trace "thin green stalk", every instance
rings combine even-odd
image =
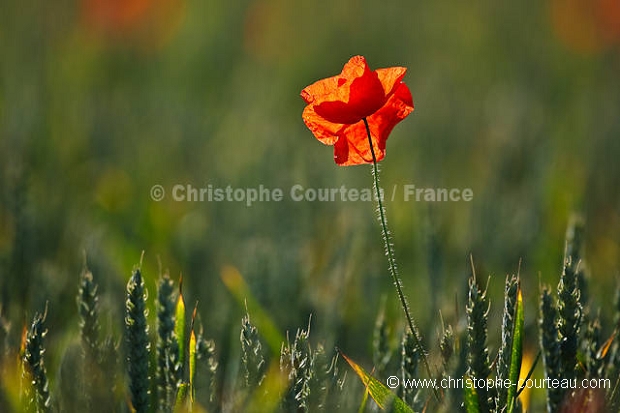
[[[398,274],[395,257],[392,246],[390,242],[390,238],[385,211],[380,191],[379,174],[378,166],[374,149],[372,142],[371,133],[367,119],[363,117],[363,120],[366,130],[371,153],[373,162],[373,169],[374,187],[377,198],[379,214],[389,267],[389,271],[393,282],[396,288],[399,299],[404,312],[416,346],[421,354],[425,369],[430,378],[432,375],[426,355],[412,317],[410,313],[409,307],[402,289],[402,283]],[[440,400],[438,392],[434,388],[435,397]]]

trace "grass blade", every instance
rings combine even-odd
[[[524,315],[522,291],[518,288],[513,329],[513,337],[510,361],[509,378],[512,385],[508,387],[507,408],[507,413],[513,413],[516,403],[516,392],[517,390],[516,383],[518,383],[522,361],[523,349],[522,345],[524,324]]]
[[[385,385],[370,375],[360,366],[350,359],[345,355],[341,353],[342,357],[344,358],[361,380],[366,387],[368,393],[379,407],[384,410],[389,406],[394,413],[413,413],[413,410],[405,404],[403,400],[398,397]]]
[[[189,343],[188,362],[189,371],[190,403],[194,404],[193,403],[195,399],[195,381],[197,349],[197,343],[195,331],[194,326],[197,310],[197,302],[193,312],[192,318]]]
[[[177,342],[178,350],[178,363],[182,372],[184,367],[185,359],[185,340],[186,312],[184,300],[182,292],[182,276],[179,285],[179,294],[176,305],[175,312],[175,326],[174,330],[175,336]]]

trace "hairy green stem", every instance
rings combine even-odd
[[[402,287],[402,283],[398,274],[394,252],[390,240],[390,234],[388,229],[386,216],[380,189],[379,176],[379,171],[376,156],[373,145],[369,125],[367,119],[363,117],[363,120],[366,130],[373,163],[373,169],[374,187],[376,194],[378,205],[379,215],[388,262],[390,275],[395,286],[402,308],[404,312],[416,346],[421,354],[425,369],[430,378],[432,375],[428,361],[418,333],[416,328],[405,296]],[[439,395],[435,388],[434,393],[439,401]]]

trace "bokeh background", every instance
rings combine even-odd
[[[395,331],[404,325],[388,274],[374,205],[367,202],[292,202],[287,191],[296,183],[308,188],[371,187],[369,166],[341,168],[333,164],[332,148],[321,145],[302,124],[300,90],[318,79],[337,74],[352,55],[363,54],[372,67],[405,66],[416,110],[391,133],[382,167],[382,182],[389,192],[394,185],[473,189],[473,202],[407,202],[399,195],[386,205],[405,290],[429,348],[435,347],[440,311],[447,322],[456,322],[457,308],[462,316],[471,253],[480,279],[491,277],[492,314],[500,314],[504,274],[521,271],[531,343],[537,343],[534,320],[540,283],[558,284],[566,227],[572,214],[580,214],[586,225],[585,247],[595,307],[610,305],[620,263],[620,6],[613,0],[378,2],[366,0],[321,1],[63,0],[52,2],[5,0],[0,11],[0,301],[3,317],[12,323],[12,340],[18,342],[22,326],[49,301],[48,370],[57,371],[64,346],[77,332],[76,294],[78,277],[86,259],[98,283],[105,331],[121,331],[125,283],[144,250],[142,268],[152,297],[161,265],[176,279],[182,272],[187,302],[199,301],[199,313],[207,335],[215,339],[224,365],[237,346],[242,309],[220,280],[223,267],[239,269],[254,295],[283,333],[307,325],[311,313],[312,339],[339,348],[370,365],[373,323],[383,301]],[[169,195],[174,184],[283,188],[284,201],[247,205],[234,202],[175,202]],[[163,202],[152,201],[149,190],[158,183],[168,192]],[[490,335],[496,347],[500,335]]]

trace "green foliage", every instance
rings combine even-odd
[[[571,223],[567,231],[567,244],[563,269],[557,291],[557,306],[547,287],[542,290],[539,322],[540,334],[540,342],[546,378],[579,382],[583,379],[610,379],[605,390],[597,389],[565,389],[551,386],[547,387],[547,412],[552,413],[565,410],[572,406],[578,406],[586,400],[591,400],[592,406],[603,405],[602,399],[606,397],[608,407],[617,407],[618,399],[616,388],[618,383],[614,352],[618,344],[618,323],[610,338],[603,342],[601,334],[602,328],[600,316],[591,317],[590,304],[583,293],[587,286],[586,279],[580,266],[582,262],[580,244],[583,230],[578,220]]]
[[[323,343],[313,344],[308,329],[298,329],[294,337],[283,342],[277,359],[263,349],[264,337],[247,312],[241,320],[237,369],[241,368],[240,382],[228,384],[230,371],[220,369],[214,341],[206,338],[195,309],[185,339],[175,330],[187,320],[183,299],[167,275],[159,278],[155,303],[157,313],[155,338],[148,335],[146,287],[140,269],[133,272],[127,285],[125,324],[125,369],[128,379],[125,383],[117,357],[119,344],[113,333],[101,334],[99,290],[90,271],[84,270],[78,283],[77,306],[79,341],[68,347],[63,358],[57,386],[49,385],[44,359],[45,315],[37,314],[25,335],[22,351],[22,368],[24,377],[22,410],[36,412],[71,410],[98,411],[125,411],[130,407],[138,412],[215,411],[260,411],[264,407],[276,413],[300,412],[369,411],[375,404],[386,411],[413,411],[515,413],[525,411],[518,387],[488,389],[471,387],[442,389],[438,400],[433,389],[402,385],[422,379],[464,378],[518,381],[525,345],[530,340],[519,276],[507,276],[505,283],[500,336],[490,334],[488,287],[481,290],[474,275],[469,279],[465,319],[443,328],[437,342],[437,354],[431,354],[434,376],[427,377],[415,338],[409,329],[405,329],[398,349],[399,361],[394,360],[387,320],[382,306],[375,324],[372,346],[375,371],[368,373],[349,358],[347,363],[360,381],[344,381],[336,356],[325,350]],[[613,310],[615,329],[610,331],[600,310],[590,311],[591,302],[581,300],[582,286],[573,275],[579,273],[569,264],[577,255],[567,247],[567,264],[563,268],[557,294],[546,287],[542,287],[537,325],[544,378],[554,380],[610,378],[613,385],[606,389],[570,391],[546,385],[545,405],[547,413],[557,413],[570,406],[581,406],[589,400],[612,411],[618,407],[619,340],[617,326],[620,319],[620,299],[615,300]],[[9,357],[2,356],[0,366],[9,372],[6,384],[2,382],[0,402],[10,405],[12,393]],[[250,292],[238,272],[228,276],[232,293]],[[262,325],[268,326],[272,340],[280,334],[268,314],[260,309]],[[8,344],[3,354],[11,354],[11,340],[8,320],[2,319],[3,341]],[[383,383],[387,375],[398,375],[401,385],[392,391]],[[533,392],[529,412],[542,408]],[[491,352],[488,342],[500,342],[495,358]],[[567,363],[566,351],[575,350],[575,363]],[[180,369],[180,348],[184,348],[186,369]],[[150,355],[151,338],[156,342],[156,354]],[[536,362],[527,375],[535,374]],[[255,300],[251,306],[261,309]],[[80,382],[72,390],[70,384]],[[154,376],[151,380],[151,359]]]

